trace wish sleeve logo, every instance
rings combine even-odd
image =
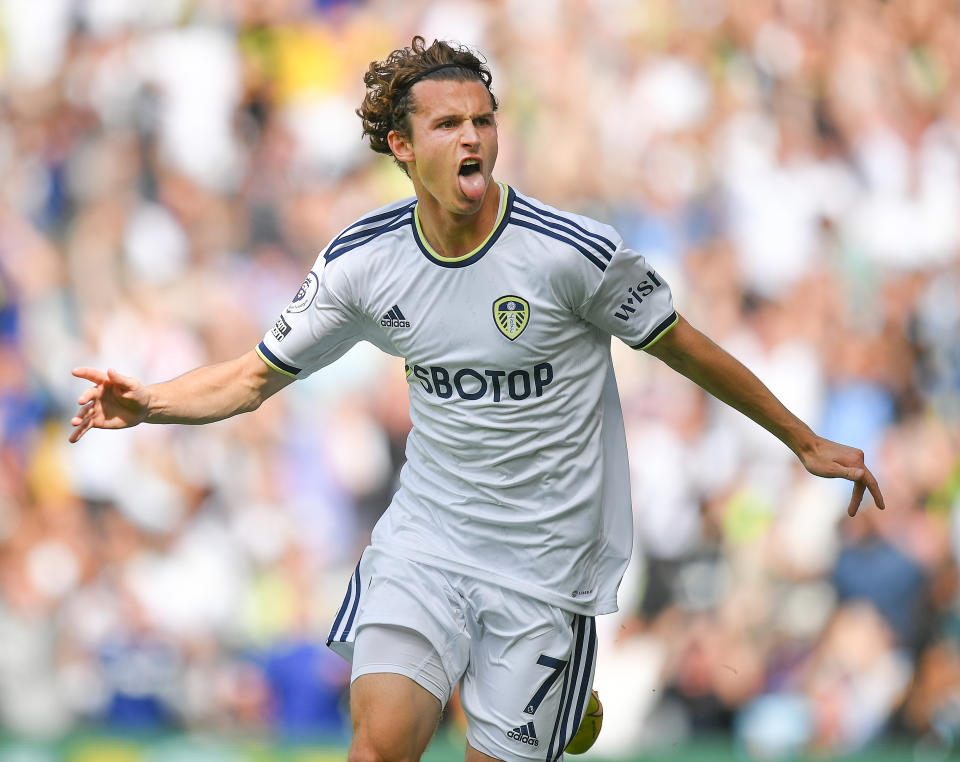
[[[629,321],[645,298],[651,294],[656,288],[663,285],[654,272],[651,270],[646,272],[647,278],[642,279],[638,284],[628,287],[627,298],[612,315],[617,318],[624,321]]]

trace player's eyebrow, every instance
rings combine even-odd
[[[435,125],[448,121],[461,122],[469,118],[472,119],[493,118],[495,113],[491,110],[480,114],[476,114],[469,116],[462,114],[450,114],[437,116],[431,119],[431,123]]]

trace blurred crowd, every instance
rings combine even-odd
[[[813,479],[778,441],[644,354],[614,346],[633,471],[636,556],[621,589],[621,612],[603,619],[597,683],[607,708],[599,750],[610,755],[675,744],[695,733],[728,732],[750,759],[782,759],[804,750],[837,755],[897,733],[938,759],[960,748],[960,10],[956,0],[367,0],[0,0],[0,729],[43,739],[87,727],[343,738],[348,668],[322,646],[355,561],[394,487],[409,425],[403,364],[366,346],[270,400],[255,414],[199,428],[143,426],[127,432],[91,432],[76,446],[65,442],[81,383],[69,375],[73,365],[111,366],[150,383],[248,351],[274,321],[327,241],[360,214],[413,192],[402,173],[363,144],[357,116],[366,65],[419,34],[465,42],[488,55],[501,105],[498,177],[550,204],[611,222],[668,277],[679,311],[749,366],[795,412],[822,435],[862,448],[883,489],[888,510],[845,517],[850,484]]]

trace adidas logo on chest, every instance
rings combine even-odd
[[[380,321],[380,325],[384,327],[405,328],[410,328],[410,323],[402,312],[399,306],[395,304],[392,308],[381,317]]]

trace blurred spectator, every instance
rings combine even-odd
[[[459,39],[489,53],[500,100],[500,177],[545,201],[606,219],[669,276],[681,310],[743,360],[791,407],[822,433],[864,449],[886,492],[889,511],[844,519],[844,491],[808,478],[770,436],[639,354],[614,347],[632,461],[638,550],[600,654],[599,679],[627,669],[637,683],[604,685],[607,716],[598,752],[613,754],[674,743],[701,729],[734,732],[743,754],[760,760],[851,751],[895,729],[949,754],[960,738],[960,438],[960,17],[952,0],[756,0],[408,2],[325,0],[111,2],[107,0],[0,1],[0,643],[0,723],[6,731],[49,738],[92,723],[116,730],[270,731],[296,738],[343,732],[346,667],[321,647],[350,569],[395,485],[409,423],[401,363],[364,346],[243,418],[195,429],[146,427],[65,446],[67,422],[79,390],[68,374],[74,364],[111,365],[153,381],[248,350],[275,318],[326,241],[363,211],[411,193],[403,174],[365,148],[355,114],[367,62],[421,33]]]

